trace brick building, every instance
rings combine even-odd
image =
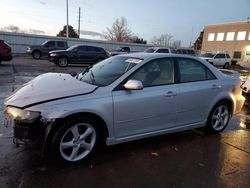
[[[202,44],[202,50],[201,48],[202,53],[207,52],[228,52],[235,62],[236,61],[242,62],[242,61],[246,62],[250,60],[250,22],[248,21],[241,21],[243,22],[228,23],[212,25],[209,25],[205,26]]]

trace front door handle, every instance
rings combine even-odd
[[[168,91],[165,95],[165,97],[168,97],[177,96],[177,93],[172,91]]]

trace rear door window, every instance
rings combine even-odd
[[[207,69],[204,65],[197,61],[190,59],[183,58],[179,58],[178,60],[179,74],[179,80],[181,83],[192,82],[210,80],[215,79],[215,77],[208,68]]]

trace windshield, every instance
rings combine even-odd
[[[70,47],[66,50],[69,51],[70,51],[77,47],[77,45],[75,45]]]
[[[214,57],[215,54],[211,53],[206,53],[200,56],[202,57],[206,57],[210,58]]]
[[[156,50],[153,48],[149,48],[144,51],[144,52],[148,53],[152,53]]]
[[[101,86],[106,86],[111,84],[112,83],[137,64],[143,60],[141,59],[136,58],[124,57],[115,56],[110,58],[109,58],[99,63],[94,65],[92,68],[88,69],[84,72],[80,73],[76,78],[81,81],[91,84]]]

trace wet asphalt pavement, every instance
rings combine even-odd
[[[88,161],[78,166],[68,167],[50,161],[46,161],[41,155],[41,151],[37,145],[21,146],[17,148],[12,142],[12,128],[0,126],[0,188],[11,187],[31,188],[36,187],[127,187],[229,187],[250,187],[250,105],[246,104],[241,113],[232,118],[228,127],[223,133],[216,135],[206,135],[200,130],[193,130],[146,139],[104,148]],[[4,98],[27,81],[40,74],[47,72],[76,72],[84,70],[85,66],[73,66],[66,68],[59,68],[45,60],[35,60],[19,57],[0,66],[0,123],[3,118],[3,102]]]

